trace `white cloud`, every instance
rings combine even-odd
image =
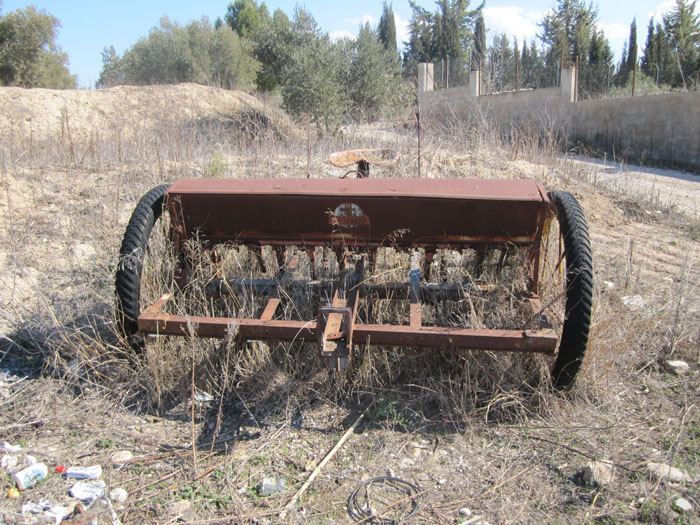
[[[369,14],[365,14],[358,18],[348,18],[343,20],[342,25],[351,25],[356,27],[363,26],[368,23],[372,26],[376,25],[378,21],[376,18]]]
[[[493,35],[503,33],[510,37],[516,36],[521,43],[526,38],[529,40],[536,38],[539,29],[537,23],[542,19],[544,12],[539,10],[528,10],[522,7],[514,6],[504,6],[502,7],[487,7],[483,8],[484,20],[487,31]]]
[[[612,23],[610,24],[598,22],[597,27],[604,32],[606,37],[611,41],[623,40],[629,38],[630,26],[620,23]],[[639,38],[639,28],[638,30],[638,40]]]
[[[409,42],[409,21],[402,19],[398,14],[394,13],[394,18],[396,30],[397,44],[400,49],[403,44]]]
[[[357,37],[356,35],[346,30],[339,30],[333,32],[329,34],[331,41],[336,42],[340,40],[345,39],[355,40]]]
[[[655,10],[647,12],[647,19],[654,18],[655,22],[662,23],[662,15],[673,9],[675,5],[675,0],[664,0],[656,6]]]
[[[357,38],[356,34],[361,26],[368,23],[375,28],[379,21],[373,16],[365,13],[361,18],[347,18],[342,21],[342,26],[350,29],[343,29],[331,32],[328,36],[334,41],[346,38],[353,40]],[[409,21],[403,19],[396,13],[394,13],[394,18],[396,29],[397,45],[400,50],[403,46],[403,44],[409,40]]]

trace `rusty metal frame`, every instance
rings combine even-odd
[[[466,329],[448,327],[397,325],[359,324],[352,326],[352,343],[369,345],[426,347],[452,349],[463,348],[477,350],[554,353],[558,339],[554,330],[550,328],[531,330]],[[241,340],[319,341],[321,337],[319,330],[323,330],[328,323],[278,320],[260,317],[256,319],[240,318],[187,316],[163,313],[162,310],[171,298],[170,294],[165,294],[156,303],[141,314],[138,320],[139,329],[144,333],[153,335],[192,336],[212,338],[224,338],[233,333]],[[344,317],[350,309],[342,307],[326,307],[325,313],[335,313]]]
[[[376,179],[370,180],[196,180],[182,180],[170,187],[165,198],[171,217],[173,243],[178,261],[186,257],[186,241],[194,236],[207,243],[235,242],[250,246],[261,261],[261,246],[270,244],[280,257],[286,246],[303,246],[311,255],[314,246],[327,246],[335,250],[342,267],[338,281],[303,281],[296,283],[318,291],[325,290],[333,292],[332,304],[320,307],[316,320],[298,321],[275,320],[275,314],[281,303],[279,288],[296,284],[291,275],[299,260],[293,257],[274,279],[213,280],[207,288],[209,293],[224,293],[239,287],[269,296],[258,319],[173,315],[163,312],[172,297],[166,293],[138,317],[138,329],[144,334],[224,338],[233,334],[242,340],[318,341],[322,357],[332,369],[346,368],[354,344],[504,351],[554,353],[559,338],[543,315],[538,296],[539,250],[550,203],[541,185],[534,181]],[[408,283],[374,283],[364,279],[364,262],[381,245],[406,250],[425,249],[427,263],[439,248],[472,248],[483,254],[488,246],[527,246],[533,271],[522,297],[528,301],[540,328],[533,330],[468,329],[422,325],[423,302],[468,293],[470,287],[455,283],[420,284],[420,259],[412,256]],[[409,299],[409,318],[407,326],[356,323],[359,297],[370,295]]]

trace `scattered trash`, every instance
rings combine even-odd
[[[54,505],[44,500],[40,500],[39,503],[28,502],[23,505],[21,509],[22,514],[42,514],[54,520],[55,525],[58,525],[71,516],[78,510],[79,504],[74,507],[67,507],[59,505]]]
[[[65,519],[73,512],[74,508],[70,508],[59,505],[48,505],[44,507],[44,515],[45,515],[54,519],[56,525],[58,525]]]
[[[625,296],[621,298],[622,302],[626,306],[631,310],[636,311],[645,309],[647,305],[645,300],[639,295],[635,295],[633,296]]]
[[[23,448],[19,445],[10,445],[6,440],[2,445],[2,449],[10,453],[11,454],[15,454],[19,453],[22,449]]]
[[[89,504],[96,500],[105,496],[105,490],[106,484],[102,481],[93,482],[83,481],[79,481],[69,490],[69,494],[73,497]]]
[[[128,497],[128,493],[125,489],[121,488],[117,488],[110,491],[109,495],[110,499],[117,503],[121,503],[125,502]]]
[[[459,513],[461,516],[468,517],[472,516],[472,511],[468,508],[463,508],[459,510]]]
[[[692,504],[685,498],[680,497],[675,499],[673,503],[674,509],[684,513],[692,511]]]
[[[668,360],[663,363],[667,371],[675,375],[682,375],[688,372],[690,368],[688,364],[684,361],[680,360]]]
[[[38,463],[35,457],[31,455],[25,455],[24,458],[25,464],[28,466],[32,466]]]
[[[274,478],[265,478],[263,479],[261,492],[263,496],[268,496],[274,493],[284,491],[286,487],[286,483],[284,478],[280,477]]]
[[[38,514],[43,513],[44,509],[44,505],[31,502],[26,502],[28,503],[23,504],[21,508],[21,514]]]
[[[14,474],[14,478],[17,488],[21,490],[27,489],[43,479],[47,476],[48,472],[47,466],[42,463],[37,463],[26,468]]]
[[[111,455],[111,463],[124,463],[130,461],[133,457],[133,453],[129,451],[123,450],[125,451],[118,451]]]
[[[0,461],[0,467],[10,474],[14,473],[16,471],[18,464],[18,460],[17,456],[9,455],[4,455]]]
[[[95,465],[87,467],[72,467],[68,468],[65,472],[66,477],[76,479],[99,479],[102,473],[102,469],[100,465]]]
[[[603,281],[603,283],[606,289],[611,290],[615,289],[616,286],[614,282],[608,281]]]
[[[206,403],[214,401],[214,397],[210,394],[206,392],[202,391],[203,392],[196,392],[194,396],[194,400],[201,403]]]
[[[6,495],[8,499],[18,499],[20,496],[20,491],[13,487],[8,490]]]
[[[58,465],[55,470],[56,470],[57,473],[62,474],[60,473],[65,473],[66,469],[67,468],[63,465]]]

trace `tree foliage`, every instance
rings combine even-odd
[[[409,0],[409,4],[412,10],[412,15],[410,25],[410,38],[404,58],[404,66],[410,74],[415,71],[417,63],[443,61],[449,65],[449,74],[453,81],[459,82],[465,80],[468,74],[467,67],[468,52],[472,46],[474,26],[474,22],[482,6],[474,10],[469,10],[469,0],[436,0],[437,8],[435,12],[430,12],[413,1]]]
[[[253,39],[259,34],[265,24],[269,22],[270,18],[268,10],[264,2],[259,7],[255,0],[236,0],[228,5],[227,12],[224,19],[227,24],[241,37]]]
[[[487,54],[486,35],[485,37],[486,31],[485,24],[482,10],[480,9],[476,18],[474,33],[474,40],[472,50],[471,64],[472,70],[481,70],[484,65]]]
[[[0,84],[9,86],[54,88],[55,89],[74,89],[76,85],[76,77],[70,74],[68,67],[68,57],[55,42],[60,23],[58,19],[43,10],[38,11],[35,7],[31,6],[24,9],[20,9],[0,17]]]
[[[695,1],[677,0],[672,10],[664,15],[661,23],[651,20],[648,27],[644,51],[641,61],[641,68],[644,73],[655,81],[656,85],[663,84],[673,87],[689,88],[692,84],[697,85],[700,68],[700,16],[697,12],[697,5]]]
[[[397,51],[396,28],[393,10],[391,4],[387,5],[386,0],[383,2],[383,8],[377,29],[379,41],[381,42],[386,49],[396,53]]]
[[[291,22],[287,16],[281,9],[276,9],[271,18],[266,19],[253,44],[255,56],[262,66],[257,75],[256,83],[258,88],[263,91],[271,91],[280,87],[282,80],[282,71],[290,51],[288,46],[291,45]]]
[[[352,110],[358,112],[365,120],[375,120],[380,117],[385,109],[391,107],[392,99],[399,98],[402,93],[400,87],[400,70],[396,55],[395,50],[385,48],[378,32],[366,24],[361,29],[351,51],[351,60],[347,84],[349,97],[353,104]]]
[[[674,8],[667,14],[663,16],[664,30],[668,45],[677,62],[683,85],[687,87],[692,76],[699,69],[700,51],[700,16],[696,11],[696,1],[677,0]]]
[[[188,82],[214,85],[226,88],[246,89],[252,87],[259,65],[252,55],[252,47],[249,41],[240,37],[226,24],[215,29],[206,18],[191,22],[184,27],[163,17],[158,27],[152,28],[147,37],[140,39],[120,57],[111,46],[103,51],[103,67],[97,82],[97,87],[109,87],[122,84],[141,85]]]
[[[544,56],[546,73],[556,78],[560,69],[574,66],[577,60],[584,60],[589,56],[591,41],[596,30],[597,10],[592,5],[586,6],[582,0],[558,0],[558,5],[545,16],[540,24],[542,32],[539,36],[545,47],[545,52]]]
[[[282,95],[285,108],[293,115],[329,129],[335,129],[341,122],[343,111],[348,105],[346,94],[342,86],[346,77],[338,47],[333,45],[328,36],[322,33],[310,12],[297,5],[287,38],[288,42],[286,46],[288,53],[282,66]]]

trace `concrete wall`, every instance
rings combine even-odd
[[[487,120],[497,123],[506,133],[514,125],[528,125],[546,129],[547,133],[558,132],[571,144],[580,143],[617,158],[675,164],[696,170],[700,169],[700,92],[691,92],[628,98],[575,101],[575,70],[565,70],[562,74],[562,87],[521,91],[481,96],[477,95],[478,78],[471,74],[469,86],[442,90],[419,92],[419,103],[425,119]]]
[[[587,100],[573,103],[568,120],[568,136],[571,141],[580,141],[610,155],[624,156],[643,161],[653,161],[674,164],[700,170],[700,92],[696,92],[678,93],[619,99]]]

